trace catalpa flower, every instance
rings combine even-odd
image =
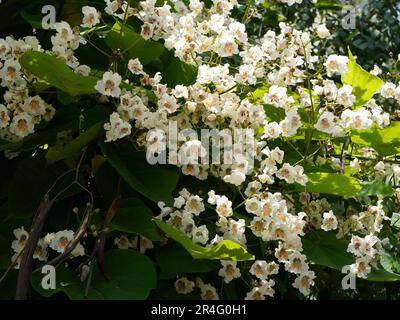
[[[82,26],[87,28],[91,28],[100,22],[100,14],[96,9],[96,8],[88,6],[84,6],[83,8],[82,6],[82,12],[84,15],[82,22]]]
[[[117,97],[119,97],[121,93],[121,89],[119,87],[122,78],[121,77],[118,73],[113,73],[108,71],[103,74],[103,78],[96,83],[95,89],[102,94],[106,96]]]

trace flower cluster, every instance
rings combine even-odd
[[[47,249],[50,247],[52,250],[58,253],[64,253],[71,241],[74,240],[74,232],[70,230],[65,230],[54,233],[48,234],[43,238],[39,239],[36,247],[34,251],[33,258],[42,261],[47,261],[48,257],[48,253]],[[19,269],[21,254],[29,237],[29,233],[22,227],[14,230],[14,235],[16,239],[12,243],[11,247],[15,253],[12,258],[12,260],[15,264],[15,268]],[[84,248],[82,244],[78,243],[71,253],[72,257],[84,256]]]
[[[4,39],[0,39],[0,86],[6,89],[4,96],[4,103],[0,103],[0,139],[11,141],[19,140],[34,132],[35,126],[41,123],[50,121],[53,116],[55,111],[53,107],[47,103],[38,95],[29,96],[29,85],[34,78],[22,69],[18,59],[27,51],[37,51],[41,49],[36,37],[28,36],[22,39],[16,40],[11,37]]]

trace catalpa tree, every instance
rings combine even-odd
[[[0,184],[0,271],[1,298],[116,299],[314,299],[399,297],[400,263],[399,257],[400,223],[400,131],[399,114],[398,53],[381,48],[380,57],[363,56],[359,41],[339,41],[347,25],[331,24],[334,15],[338,20],[349,5],[339,1],[278,0],[272,1],[200,0],[140,1],[57,1],[51,5],[41,0],[21,5],[17,0],[1,3],[0,24],[6,26],[0,34],[0,160],[4,170]]]

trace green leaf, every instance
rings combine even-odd
[[[146,299],[152,289],[156,288],[156,272],[152,261],[146,256],[134,250],[112,250],[105,253],[105,270],[109,280],[104,279],[97,268],[94,270],[92,281],[87,299],[102,300],[132,299],[130,300]],[[63,292],[67,295],[69,299],[84,299],[85,283],[80,281],[79,276],[70,270],[63,267],[56,268],[56,289],[52,290],[44,290],[41,286],[41,280],[43,275],[39,273],[34,274],[31,281],[32,285],[37,292],[45,297],[49,297],[58,292]]]
[[[174,87],[179,84],[188,86],[192,84],[196,81],[198,69],[194,66],[181,61],[178,57],[173,57],[165,64],[166,68],[162,72],[162,82],[166,83],[170,87]]]
[[[328,194],[351,197],[358,196],[362,188],[360,184],[357,179],[344,175],[333,173],[307,173],[308,179],[309,179],[306,188],[308,192]]]
[[[353,263],[353,258],[352,254],[348,253],[347,250],[348,243],[343,239],[337,239],[334,232],[326,232],[322,230],[318,230],[309,234],[302,238],[303,248],[303,252],[307,257],[311,261],[318,265],[322,265],[341,271],[342,267]]]
[[[352,132],[351,138],[353,143],[373,147],[380,155],[385,156],[392,155],[400,153],[400,121],[393,121],[390,126],[383,129],[381,129],[376,126],[369,130],[363,130]]]
[[[394,192],[393,188],[385,183],[381,181],[374,181],[372,182],[368,182],[364,184],[363,185],[361,190],[359,194],[361,196],[378,196],[381,198],[389,197],[393,196]]]
[[[48,167],[42,157],[33,157],[31,158],[26,158],[20,162],[11,180],[8,192],[8,208],[10,216],[18,218],[21,217],[29,217],[33,215],[42,198],[53,183],[60,173],[52,167]]]
[[[391,282],[400,281],[400,274],[396,274],[396,273],[385,270],[380,264],[378,269],[376,269],[372,268],[371,272],[368,276],[367,280],[375,282]]]
[[[46,155],[46,158],[49,163],[53,163],[60,160],[67,158],[81,152],[82,149],[95,139],[103,132],[103,128],[104,122],[99,122],[91,127],[87,130],[82,133],[75,139],[70,142],[61,150],[60,150],[55,147],[50,147]]]
[[[39,15],[35,15],[30,13],[25,10],[21,10],[20,14],[23,18],[25,20],[29,23],[30,23],[33,28],[39,29],[43,29],[42,26],[42,22],[43,16]]]
[[[84,299],[85,283],[80,280],[79,276],[69,269],[68,269],[63,266],[61,266],[56,269],[56,287],[53,291],[53,289],[44,290],[41,285],[41,282],[44,275],[39,272],[33,274],[31,281],[31,283],[35,291],[39,293],[42,296],[47,298],[52,296],[57,293],[62,292],[71,300],[80,300]],[[96,300],[103,300],[104,298],[102,294],[92,287],[88,295],[87,299]]]
[[[34,75],[39,79],[45,81],[51,85],[73,96],[83,94],[91,94],[96,93],[96,89],[94,88],[98,79],[91,76],[83,76],[75,73],[61,60],[53,56],[43,52],[30,51],[23,54],[19,61],[22,66],[28,71]]]
[[[134,250],[111,250],[105,253],[105,271],[110,281],[106,280],[100,273],[98,269],[94,273],[94,277],[92,285],[95,290],[101,293],[104,299],[120,300],[121,299],[143,300],[147,298],[151,290],[156,288],[156,271],[152,260],[146,256]]]
[[[194,259],[226,260],[243,261],[254,260],[254,256],[250,254],[240,245],[232,241],[228,240],[224,240],[219,243],[215,246],[211,248],[206,248],[192,242],[192,240],[179,230],[173,227],[158,219],[155,219],[155,222],[161,230],[165,232],[166,234],[179,243],[189,252]]]
[[[164,49],[164,46],[160,43],[150,40],[147,41],[142,38],[140,34],[136,33],[129,25],[125,24],[121,33],[122,24],[118,22],[114,24],[114,25],[111,31],[107,35],[105,39],[106,44],[113,50],[119,49],[123,52],[123,56],[125,59],[138,58],[143,65],[147,64],[155,59],[160,56]]]
[[[218,269],[220,265],[217,261],[211,260],[195,260],[180,244],[176,243],[170,244],[172,245],[164,246],[158,251],[156,256],[156,260],[161,269],[160,274],[160,279],[166,279],[173,278],[180,274],[187,273],[204,273]]]
[[[342,83],[350,85],[353,87],[353,92],[357,99],[355,106],[361,106],[370,100],[374,95],[381,87],[385,83],[380,78],[364,70],[361,66],[357,64],[349,48],[349,53],[348,72],[342,76]]]
[[[344,239],[337,239],[334,232],[326,232],[322,230],[318,230],[311,233],[302,238],[303,248],[303,253],[307,256],[308,260],[318,265],[329,267],[337,270],[341,272],[343,266],[354,263],[354,257],[349,253],[347,251],[348,242]],[[378,265],[378,269],[372,268],[371,272],[368,276],[367,280],[376,282],[385,281],[391,282],[392,281],[400,281],[400,275],[394,273],[386,270],[381,266]]]
[[[137,151],[131,144],[121,145],[113,145],[109,143],[100,142],[99,144],[107,160],[116,170],[125,181],[135,190],[155,202],[163,201],[168,205],[173,203],[172,192],[175,188],[179,179],[180,171],[175,167],[168,165],[153,165],[148,164],[144,153]]]
[[[140,199],[134,198],[129,198],[121,201],[118,210],[109,227],[109,231],[115,231],[115,230],[127,233],[134,233],[139,234],[153,241],[157,241],[161,239],[161,238],[153,221],[153,215],[151,211]]]

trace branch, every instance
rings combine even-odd
[[[44,225],[44,223],[52,206],[54,202],[54,199],[50,200],[49,197],[49,193],[46,193],[39,206],[36,212],[33,224],[30,233],[29,237],[24,247],[23,252],[21,258],[20,268],[18,273],[16,293],[15,300],[26,300],[28,297],[28,293],[30,282],[31,273],[33,261],[33,255],[35,250]]]

